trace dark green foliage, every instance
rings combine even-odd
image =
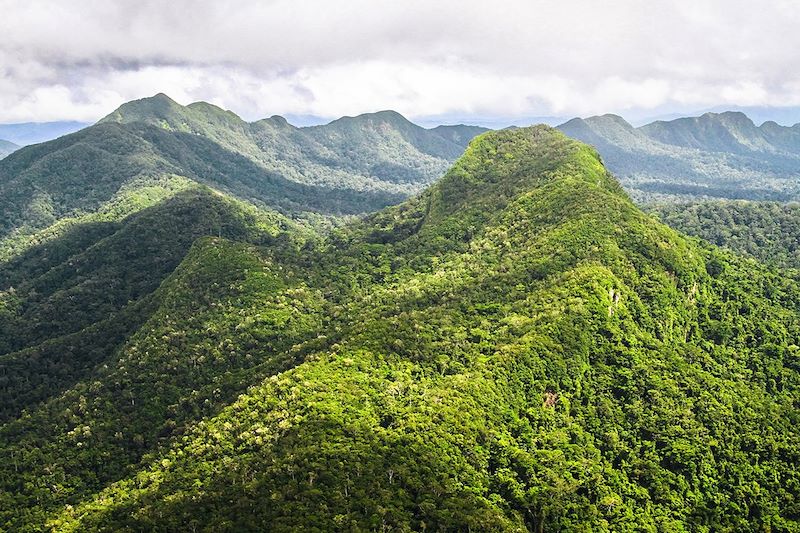
[[[294,355],[286,350],[319,327],[319,296],[308,290],[286,270],[257,255],[248,246],[231,244],[226,241],[206,239],[197,243],[181,265],[152,297],[161,303],[135,335],[131,336],[120,350],[95,367],[90,377],[55,396],[41,406],[2,427],[2,463],[15,470],[20,466],[36,478],[17,477],[3,488],[2,499],[3,520],[22,530],[26,522],[33,527],[54,504],[86,496],[104,484],[126,474],[145,453],[185,431],[187,423],[215,413],[220,406],[231,402],[246,386],[287,365]]]
[[[54,395],[75,382],[113,353],[114,349],[147,318],[155,303],[149,296],[184,258],[192,243],[199,237],[211,235],[288,250],[288,246],[298,247],[307,234],[279,215],[263,213],[204,188],[185,189],[171,198],[117,222],[76,224],[58,238],[48,240],[0,266],[0,360],[3,372],[0,387],[0,421],[17,414],[19,408]]]
[[[217,238],[202,238],[153,295],[159,306],[113,356],[73,385],[0,428],[0,523],[14,531],[248,531],[430,530],[453,531],[800,531],[800,456],[800,290],[795,282],[756,263],[684,237],[638,210],[600,163],[596,151],[545,126],[485,134],[476,139],[447,175],[418,197],[335,230],[324,242],[243,244]]]
[[[700,237],[712,243],[755,258],[768,264],[783,268],[800,270],[800,205],[762,202],[707,202],[695,204],[681,204],[656,206],[650,209],[667,224],[684,233]]]
[[[163,95],[127,103],[96,125],[49,142],[22,149],[0,162],[0,260],[24,251],[41,231],[61,231],[65,219],[82,219],[102,213],[115,220],[154,204],[183,187],[199,183],[260,207],[274,209],[292,217],[320,222],[320,217],[360,214],[396,204],[442,175],[480,128],[457,126],[426,130],[411,123],[395,112],[384,112],[341,119],[328,125],[310,128],[295,128],[279,117],[248,123],[231,113],[202,102],[183,107]]]

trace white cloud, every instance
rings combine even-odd
[[[95,120],[126,100],[165,92],[184,104],[197,99],[212,101],[252,119],[274,113],[336,116],[392,108],[413,117],[448,114],[465,116],[564,115],[694,108],[718,105],[798,105],[800,31],[800,13],[793,1],[698,1],[578,0],[557,2],[510,0],[490,3],[473,0],[423,0],[191,1],[0,0],[0,121],[71,119]]]

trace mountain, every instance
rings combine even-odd
[[[277,213],[257,224],[259,210],[201,188],[195,191],[218,214],[196,220],[230,220],[203,230],[175,269],[164,277],[116,348],[78,366],[69,356],[49,361],[17,355],[0,383],[0,405],[15,404],[0,430],[0,527],[16,531],[340,530],[613,531],[794,531],[798,530],[800,358],[800,288],[796,282],[756,262],[682,236],[638,209],[600,161],[597,151],[546,126],[487,133],[476,138],[443,178],[410,199],[316,237]],[[71,260],[62,253],[61,237],[33,251],[5,279],[35,280],[20,298],[39,306],[40,290],[97,270],[109,256],[98,251]],[[177,206],[178,217],[107,228],[74,238],[106,247],[106,233],[121,236],[112,249],[146,258],[161,254],[123,244],[147,236],[136,227],[174,228],[194,214]],[[66,370],[28,399],[26,383],[50,377],[49,366]],[[64,275],[35,274],[51,265],[64,265]]]
[[[401,154],[409,160],[408,166],[396,162],[392,175],[421,169],[431,172],[397,147],[399,141],[408,151],[427,150],[434,156],[419,155],[418,159],[455,159],[478,129],[465,126],[449,126],[431,134],[391,112],[349,118],[308,132],[292,127],[277,116],[250,126],[231,113],[201,102],[184,108],[162,94],[155,97],[127,104],[98,124],[50,142],[25,148],[0,164],[0,355],[4,360],[6,381],[14,392],[0,411],[0,421],[18,415],[23,404],[74,382],[118,348],[152,312],[158,287],[185,257],[194,241],[207,234],[258,244],[282,239],[295,243],[314,240],[315,230],[328,225],[323,217],[353,214],[399,202],[407,193],[351,186],[353,181],[370,179],[389,188],[396,185],[373,178],[366,165],[387,164]],[[325,181],[324,173],[340,187],[321,186],[301,173],[308,167],[319,173],[316,182]],[[326,151],[321,162],[309,161],[309,151]],[[292,161],[291,166],[271,159],[269,154]],[[308,139],[330,137],[324,145]]]
[[[719,107],[706,110],[709,112],[721,113],[727,111],[736,111],[744,113],[749,117],[757,124],[762,124],[766,122],[774,122],[786,126],[790,126],[800,123],[800,107],[794,106],[730,106],[725,108]]]
[[[53,234],[53,228],[63,228],[67,222],[91,221],[108,212],[119,218],[158,203],[190,185],[201,184],[265,209],[277,209],[286,216],[319,222],[321,218],[369,212],[401,201],[438,177],[460,155],[470,138],[484,130],[464,125],[428,130],[415,126],[396,113],[385,112],[340,119],[328,125],[310,128],[295,128],[278,116],[248,124],[232,113],[203,102],[183,107],[162,94],[150,98],[127,103],[97,124],[61,138],[19,150],[0,162],[0,259],[24,251],[43,232]]]
[[[596,146],[607,164],[637,201],[644,203],[716,198],[788,201],[800,199],[800,126],[784,127],[770,121],[758,127],[745,115],[739,112],[724,112],[667,121],[658,121],[635,128],[619,116],[609,115],[570,120],[558,127],[568,135]]]
[[[171,131],[195,134],[211,139],[227,149],[244,155],[265,168],[278,172],[297,182],[341,188],[370,191],[384,191],[405,196],[419,191],[421,187],[439,177],[462,152],[471,138],[486,130],[462,126],[460,131],[448,128],[427,130],[413,124],[396,112],[386,111],[338,119],[326,125],[297,128],[278,116],[248,124],[234,114],[202,101],[183,108],[163,94],[125,104],[100,122],[146,123]],[[452,131],[459,131],[461,135],[454,135]]]
[[[712,243],[755,258],[763,262],[780,268],[800,270],[800,203],[783,204],[771,202],[717,201],[691,204],[671,204],[654,206],[648,210],[655,213],[667,224],[684,233],[700,237]]]
[[[106,358],[144,322],[158,300],[157,289],[184,259],[196,239],[209,235],[231,238],[237,241],[288,247],[297,246],[311,237],[310,232],[275,213],[264,212],[203,187],[186,187],[168,199],[121,219],[112,217],[71,224],[56,236],[44,240],[24,253],[0,264],[0,354],[6,398],[0,410],[0,422],[18,416],[22,407],[74,383]]]
[[[641,131],[651,138],[667,144],[698,149],[710,152],[727,152],[739,154],[746,154],[754,152],[779,153],[783,150],[797,152],[800,148],[800,126],[791,128],[778,125],[774,122],[768,122],[758,127],[745,114],[738,112],[727,112],[719,114],[708,113],[698,117],[682,118],[667,122],[659,121],[640,127]]]
[[[15,151],[20,148],[16,144],[0,139],[0,160]]]
[[[35,122],[4,124],[0,124],[0,137],[21,146],[40,143],[55,139],[64,135],[75,132],[90,125],[89,123],[73,121],[57,121],[55,122]]]

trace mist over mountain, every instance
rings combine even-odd
[[[48,141],[79,130],[90,125],[89,123],[74,121],[55,121],[53,122],[31,122],[8,124],[0,124],[0,139],[5,139],[17,145],[22,146]]]
[[[19,146],[15,144],[8,141],[2,140],[0,138],[0,159],[1,159],[18,149],[19,149]]]

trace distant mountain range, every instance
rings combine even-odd
[[[77,131],[90,125],[90,123],[71,121],[57,121],[53,122],[33,122],[9,124],[0,124],[0,138],[21,146],[45,142],[73,132]]]
[[[369,212],[401,201],[441,176],[474,136],[486,130],[469,126],[444,126],[425,130],[392,111],[343,118],[323,126],[296,128],[277,116],[249,124],[232,113],[203,102],[182,107],[163,94],[125,104],[97,124],[49,142],[22,148],[0,162],[0,254],[26,248],[37,233],[53,225],[63,229],[64,220],[85,220],[89,217],[118,218],[140,211],[192,186],[204,185],[259,207],[279,210],[282,214],[306,219],[332,215],[352,215]]]
[[[418,191],[441,174],[462,151],[471,138],[487,130],[477,126],[442,126],[426,129],[416,125],[395,112],[386,111],[339,119],[323,125],[296,127],[278,116],[248,123],[232,113],[202,101],[183,107],[162,94],[127,103],[93,127],[107,127],[109,123],[123,124],[133,129],[148,126],[173,134],[203,158],[218,159],[222,154],[207,155],[222,148],[226,158],[242,158],[259,169],[300,185],[330,189],[334,199],[340,190],[358,191],[357,205],[336,205],[331,212],[355,213],[394,203]],[[741,111],[730,111],[693,117],[656,121],[636,128],[616,114],[572,119],[557,127],[569,136],[596,146],[609,168],[637,202],[644,204],[709,199],[739,199],[789,201],[800,199],[800,124],[788,128],[770,120],[758,126]],[[44,140],[87,126],[77,122],[0,125],[0,137],[20,146]],[[786,121],[793,116],[789,107],[777,115],[774,109],[746,108],[757,116],[778,116]],[[91,137],[90,143],[105,152],[103,136],[93,132],[74,139],[83,143]],[[240,190],[239,196],[257,202],[266,200],[257,192]],[[0,143],[0,158],[12,152],[15,146]],[[536,117],[529,120],[556,123],[556,117]],[[280,202],[297,203],[290,194]],[[206,167],[209,176],[214,173],[213,164]],[[180,134],[194,134],[192,141]],[[198,145],[206,142],[214,143],[204,148]],[[302,194],[313,198],[316,192]]]
[[[4,140],[0,139],[0,159],[4,158],[11,153],[19,149],[19,146],[11,142]]]
[[[593,145],[598,149],[607,165],[636,200],[642,203],[710,198],[769,200],[787,201],[800,199],[800,124],[789,128],[770,121],[758,127],[742,112],[708,113],[698,117],[655,122],[636,128],[617,115],[596,116],[584,119],[577,118],[560,125],[559,129],[570,136]]]
[[[796,106],[785,106],[781,107],[773,106],[718,106],[707,110],[704,112],[721,113],[729,111],[734,111],[743,113],[753,120],[754,124],[762,124],[765,122],[775,122],[782,125],[791,126],[800,123],[800,107]],[[704,113],[696,113],[697,116]]]

